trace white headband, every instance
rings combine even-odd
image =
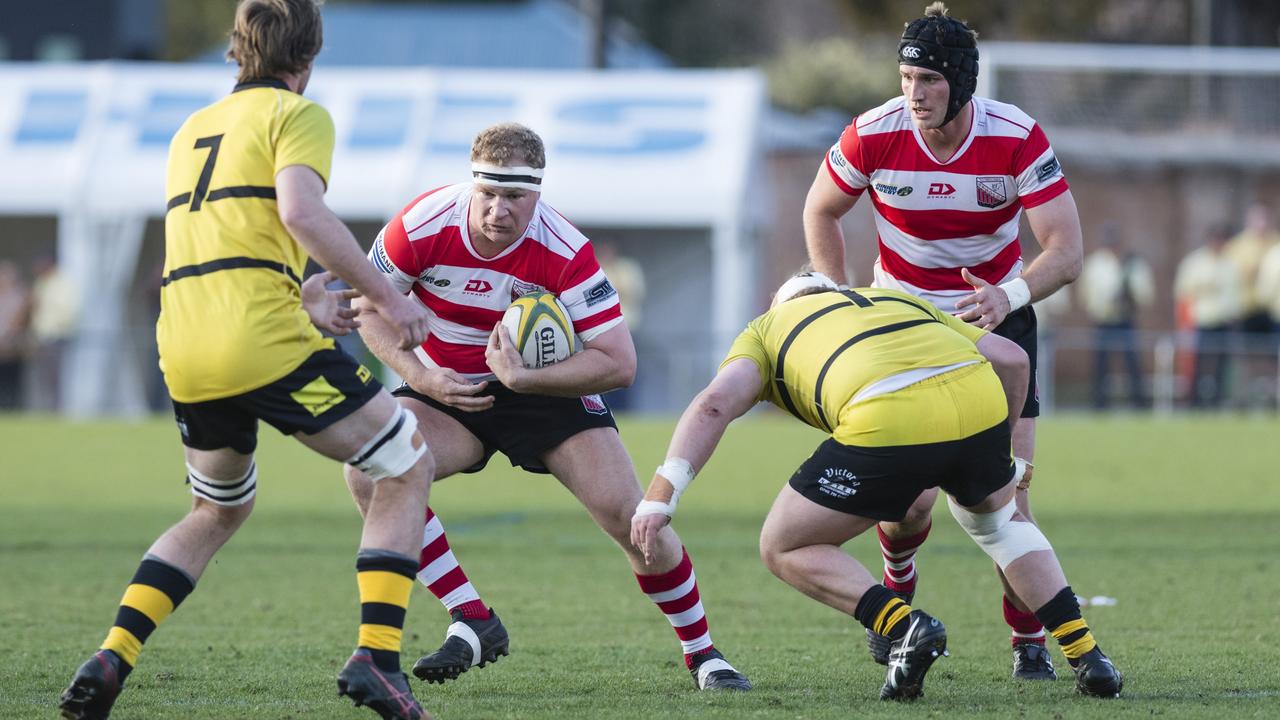
[[[824,274],[811,271],[791,277],[779,287],[775,294],[773,306],[791,299],[801,292],[813,288],[821,288],[829,290],[838,290],[838,285]]]
[[[504,166],[479,163],[472,163],[472,169],[473,179],[479,184],[505,188],[517,188],[534,191],[541,191],[541,185],[544,169],[525,166]]]

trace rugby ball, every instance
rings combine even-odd
[[[567,310],[554,294],[547,292],[538,292],[522,296],[513,301],[503,315],[502,323],[513,340],[526,368],[541,368],[566,359],[572,354],[574,346],[574,334]]]

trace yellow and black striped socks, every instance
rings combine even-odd
[[[1076,597],[1069,585],[1042,607],[1035,612],[1038,619],[1059,643],[1064,654],[1073,668],[1078,662],[1080,657],[1094,649],[1097,644],[1088,626],[1084,620]]]
[[[143,645],[158,625],[173,612],[194,588],[194,581],[186,572],[155,557],[147,556],[143,560],[124,594],[113,626],[100,648],[114,652],[121,660],[120,675],[122,682],[135,666]]]
[[[912,610],[911,606],[882,585],[878,584],[868,589],[857,604],[853,616],[872,632],[898,640],[906,633],[908,625],[905,621]]]
[[[357,579],[361,603],[361,619],[357,647],[368,649],[377,667],[387,673],[400,672],[400,652],[404,620],[418,566],[415,559],[389,551],[362,549],[357,556]]]

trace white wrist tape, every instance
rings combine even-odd
[[[1033,465],[1024,459],[1015,456],[1013,458],[1015,470],[1012,480],[1016,483],[1021,483],[1029,467]]]
[[[1010,304],[1010,312],[1017,310],[1029,303],[1031,299],[1031,292],[1025,280],[1019,277],[1002,284],[998,286],[1005,292]]]
[[[635,516],[654,514],[663,514],[669,517],[673,517],[681,494],[690,484],[694,476],[694,472],[690,463],[683,458],[674,457],[666,459],[662,465],[658,467],[656,472],[664,477],[672,486],[673,492],[669,501],[665,503],[656,501],[644,500],[639,503],[635,512]]]

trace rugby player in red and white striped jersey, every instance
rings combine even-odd
[[[522,125],[502,122],[479,133],[471,150],[473,182],[442,187],[419,196],[385,225],[368,257],[400,290],[427,308],[429,335],[420,348],[400,350],[390,329],[364,304],[361,333],[371,350],[406,381],[394,394],[416,417],[436,460],[436,478],[481,470],[495,451],[529,471],[552,474],[572,492],[627,555],[642,591],[657,605],[673,626],[698,689],[750,689],[750,682],[724,659],[712,642],[691,561],[674,531],[662,538],[660,551],[648,557],[630,544],[630,518],[643,495],[611,414],[599,394],[633,382],[636,355],[615,291],[597,261],[588,239],[540,198],[546,156],[540,137]],[[418,576],[449,610],[453,621],[439,650],[418,660],[413,673],[426,681],[442,682],[508,653],[508,635],[499,618],[480,598],[449,547],[442,524],[429,507]],[[536,291],[554,292],[565,306],[584,349],[557,364],[535,369],[526,368],[499,320],[514,298]],[[373,486],[358,470],[348,469],[348,479],[358,504],[365,507]]]
[[[1027,496],[1039,403],[1035,390],[1036,322],[1031,302],[1046,297],[1077,278],[1083,263],[1080,219],[1059,163],[1045,135],[1033,119],[1012,105],[974,96],[978,70],[976,35],[964,22],[949,17],[943,3],[935,2],[905,29],[897,51],[903,95],[857,117],[829,151],[808,194],[803,213],[806,242],[814,269],[845,283],[844,240],[839,221],[865,192],[870,196],[878,234],[879,256],[874,268],[875,285],[903,290],[927,299],[960,318],[1018,342],[1032,359],[1031,388],[1013,435],[1014,454],[1028,468],[1016,497],[1021,514],[1031,519]],[[936,492],[925,492],[900,523],[880,523],[886,586],[908,597],[916,587],[914,552],[926,539]],[[1018,599],[1002,576],[1004,617],[1013,630],[1014,677],[1049,680],[1057,676],[1044,647],[1044,630],[1031,609]],[[1041,253],[1024,265],[1019,226],[1024,211]],[[869,637],[873,655],[882,660],[888,647],[882,638]]]

